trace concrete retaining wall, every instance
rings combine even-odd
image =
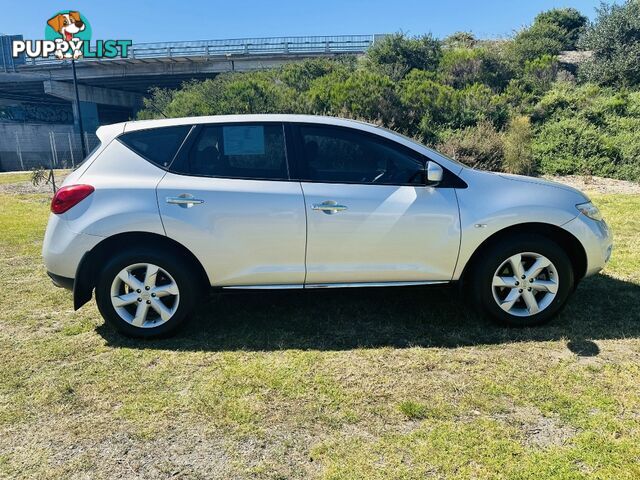
[[[71,167],[82,160],[82,152],[79,135],[74,130],[74,125],[52,124],[30,124],[0,123],[0,171],[8,171],[27,170],[37,167],[49,167],[53,161],[54,167]],[[91,147],[93,138],[90,138],[89,143]],[[52,137],[54,142],[52,146]]]

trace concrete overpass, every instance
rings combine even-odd
[[[135,110],[150,87],[177,88],[186,80],[211,78],[222,72],[237,71],[248,71],[276,67],[286,63],[312,57],[363,54],[381,35],[350,35],[344,36],[257,38],[159,43],[134,44],[130,49],[128,59],[84,59],[76,62],[78,80],[81,90],[82,101],[128,108]],[[0,98],[29,98],[47,96],[68,101],[72,92],[64,84],[73,80],[69,61],[61,61],[52,57],[45,59],[26,59],[24,64],[15,66],[0,74]]]
[[[276,67],[287,63],[320,56],[360,55],[384,35],[345,35],[337,36],[278,37],[135,44],[130,48],[128,58],[106,59],[81,59],[76,62],[81,111],[85,129],[92,133],[99,125],[123,121],[133,117],[142,104],[142,99],[151,87],[178,88],[183,82],[194,79],[201,80],[214,77],[220,73],[235,71],[242,72]],[[69,128],[77,132],[78,114],[75,107],[71,63],[51,57],[44,59],[21,59],[2,63],[0,73],[0,155],[4,149],[1,140],[9,122],[21,122],[23,131],[26,125],[47,123],[46,119],[54,119],[53,123],[72,123]]]

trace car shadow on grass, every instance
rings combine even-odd
[[[109,345],[133,348],[210,351],[266,351],[288,349],[331,350],[384,347],[405,348],[417,346],[451,348],[476,345],[491,345],[512,342],[564,340],[571,351],[582,356],[595,356],[600,352],[594,340],[640,337],[640,286],[600,274],[582,282],[560,315],[544,326],[519,329],[498,327],[466,306],[456,287],[400,287],[390,288],[260,291],[212,294],[208,302],[200,307],[188,324],[172,338],[149,340],[134,340],[123,337],[106,324],[97,329]]]

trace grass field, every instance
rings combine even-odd
[[[610,195],[594,197],[613,228],[616,244],[613,260],[603,274],[583,281],[563,313],[550,325],[535,329],[513,330],[498,328],[464,307],[451,289],[402,289],[269,293],[214,296],[178,337],[160,341],[128,341],[103,324],[93,302],[74,313],[70,293],[52,287],[41,265],[40,247],[48,213],[47,194],[0,194],[0,478],[247,478],[406,479],[443,478],[566,479],[587,478],[640,479],[640,195]]]

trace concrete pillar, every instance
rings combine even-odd
[[[80,101],[80,109],[82,116],[83,125],[84,131],[91,134],[95,133],[99,125],[97,103],[93,102],[88,102]],[[75,102],[72,103],[73,109],[74,121],[74,125],[76,132],[79,132],[78,114],[75,103]]]

